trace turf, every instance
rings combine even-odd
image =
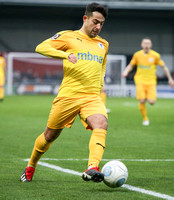
[[[102,183],[86,183],[78,176],[68,174],[43,167],[38,165],[32,183],[21,183],[19,179],[26,165],[23,159],[29,158],[33,147],[35,138],[42,133],[45,127],[54,96],[13,96],[11,97],[6,97],[4,102],[0,102],[0,195],[0,199],[4,200],[18,200],[22,199],[39,200],[53,199],[68,200],[76,200],[80,199],[87,200],[116,199],[123,200],[127,199],[131,200],[140,199],[159,199],[159,198],[136,192],[130,191],[125,188],[112,189],[106,186]],[[107,107],[111,109],[109,116],[109,126],[106,145],[106,149],[103,158],[108,159],[174,159],[173,142],[174,104],[172,99],[159,99],[155,106],[147,106],[149,118],[151,123],[149,127],[143,127],[141,124],[141,117],[139,113],[136,100],[132,98],[108,98],[107,103]],[[155,161],[151,162],[123,161],[128,168],[129,176],[127,184],[169,195],[174,197],[174,172],[174,162]],[[59,139],[54,142],[49,150],[42,158],[58,158],[62,159],[71,158],[88,158],[88,143],[91,132],[84,129],[78,117],[71,129],[65,129]],[[45,161],[45,162],[82,172],[87,168],[87,161],[71,161],[63,160],[61,161]],[[101,168],[105,163],[103,160],[100,165]]]

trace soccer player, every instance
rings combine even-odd
[[[137,70],[134,79],[136,86],[137,99],[139,100],[139,109],[143,119],[142,125],[147,126],[150,124],[149,119],[147,115],[146,108],[146,104],[145,106],[146,100],[150,105],[154,105],[156,100],[156,82],[157,84],[156,71],[157,65],[161,66],[165,73],[168,78],[168,82],[170,86],[174,86],[174,82],[168,69],[163,60],[161,60],[160,55],[160,54],[156,52],[151,49],[152,45],[152,42],[150,38],[143,38],[141,43],[142,49],[134,54],[132,59],[128,66],[125,69],[122,75],[124,77],[126,77],[136,64],[137,66]]]
[[[4,98],[4,91],[5,77],[5,60],[3,56],[0,56],[0,102],[2,102]]]
[[[62,83],[60,87],[58,95],[54,100],[45,131],[36,139],[33,151],[29,162],[25,170],[20,179],[21,181],[26,182],[31,181],[37,164],[40,158],[49,148],[51,144],[61,133],[64,127],[71,127],[77,115],[79,115],[82,122],[86,129],[93,130],[89,144],[89,157],[87,170],[82,174],[82,178],[86,181],[100,182],[104,179],[104,175],[99,170],[99,164],[105,149],[105,141],[107,129],[107,115],[105,106],[100,96],[100,92],[103,87],[105,72],[108,49],[109,43],[100,37],[98,35],[102,28],[108,13],[107,8],[97,3],[87,5],[85,14],[83,17],[83,24],[80,30],[72,31],[62,31],[58,33],[51,38],[47,39],[36,47],[36,52],[52,58],[63,59],[63,63],[64,75]]]

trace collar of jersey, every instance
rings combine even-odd
[[[143,55],[149,55],[150,55],[151,51],[151,48],[150,51],[146,54],[145,54],[143,48],[142,51]]]

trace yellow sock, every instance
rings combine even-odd
[[[91,165],[95,167],[99,167],[98,166],[102,158],[104,151],[105,145],[106,133],[107,131],[103,129],[94,129],[92,134],[91,137],[89,144],[89,157],[88,166],[92,166]]]
[[[107,97],[106,92],[102,91],[100,95],[104,104],[106,105],[106,95]]]
[[[4,88],[2,87],[0,87],[0,99],[3,99],[4,97]]]
[[[32,153],[30,160],[28,164],[28,166],[33,167],[35,168],[38,162],[41,157],[49,148],[52,142],[48,142],[45,140],[44,133],[43,133],[36,139],[35,143]]]
[[[139,109],[141,114],[143,118],[143,120],[148,120],[146,108],[145,102],[144,104],[141,104],[139,101]]]

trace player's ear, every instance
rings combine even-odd
[[[87,15],[84,15],[83,18],[84,23],[87,19],[88,18]]]

